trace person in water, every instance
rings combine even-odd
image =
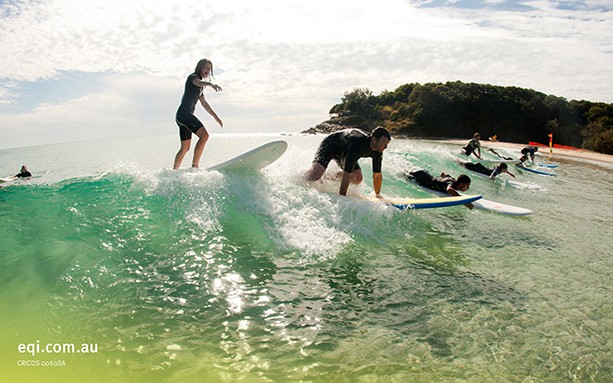
[[[22,165],[22,166],[19,173],[13,176],[12,178],[27,178],[32,177],[32,174],[30,173],[25,165]]]
[[[481,159],[480,142],[480,133],[476,132],[473,136],[473,138],[468,142],[466,146],[462,148],[465,155],[469,156],[474,153],[477,158]]]
[[[464,162],[458,162],[467,169],[478,173],[486,175],[493,180],[496,176],[500,174],[505,173],[515,178],[515,175],[514,175],[508,171],[508,165],[505,163],[501,163],[496,166],[492,168],[489,168],[480,163]]]
[[[471,182],[470,177],[464,174],[460,174],[456,179],[445,173],[441,173],[439,177],[433,177],[431,174],[424,170],[419,170],[405,173],[405,175],[409,180],[413,180],[422,187],[436,191],[446,193],[452,196],[459,196],[461,192],[465,192],[469,190]],[[471,210],[474,206],[470,203],[464,205]]]
[[[524,147],[521,151],[522,156],[519,161],[523,162],[528,159],[528,155],[532,162],[534,162],[534,156],[536,151],[538,151],[538,147],[530,146],[526,146],[528,147]]]
[[[192,168],[198,168],[200,159],[209,136],[209,134],[201,121],[194,114],[196,105],[199,100],[203,107],[217,122],[223,128],[223,123],[205,99],[203,92],[205,87],[210,87],[217,92],[223,90],[220,86],[210,82],[213,75],[213,65],[211,61],[207,59],[202,59],[197,64],[194,72],[187,77],[181,103],[176,113],[176,122],[179,128],[181,147],[175,157],[173,169],[178,169],[181,165],[183,158],[190,149],[192,133],[200,138],[195,146],[192,164]]]
[[[335,132],[327,136],[321,143],[317,151],[311,167],[304,175],[306,181],[317,181],[323,176],[331,160],[335,161],[343,171],[339,191],[339,195],[346,195],[350,183],[358,184],[362,182],[363,176],[358,160],[365,157],[372,157],[373,185],[376,195],[380,196],[382,181],[381,165],[383,152],[387,147],[391,139],[388,130],[382,127],[377,127],[370,134],[360,129],[348,129]]]
[[[500,158],[504,159],[505,160],[513,160],[513,158],[504,156],[502,156],[493,149],[491,148],[487,150],[490,152],[491,152],[496,155]]]

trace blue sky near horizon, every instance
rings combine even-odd
[[[236,0],[228,2],[193,1],[173,2],[146,0],[97,2],[85,0],[0,0],[0,53],[4,59],[0,71],[0,149],[49,143],[147,135],[177,135],[174,117],[186,77],[202,56],[214,61],[216,82],[224,88],[219,94],[207,89],[206,98],[225,123],[222,129],[199,107],[197,113],[212,134],[251,132],[300,132],[328,118],[327,112],[348,91],[358,87],[371,89],[375,94],[409,83],[460,81],[529,88],[569,99],[613,102],[613,4],[607,0],[579,1],[557,0],[384,0],[373,7],[371,2],[346,0],[328,1]]]

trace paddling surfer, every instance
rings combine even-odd
[[[335,132],[327,136],[321,143],[317,151],[311,167],[304,175],[304,179],[308,181],[317,181],[323,176],[331,160],[335,161],[343,171],[339,191],[339,195],[346,195],[350,183],[357,184],[362,183],[363,175],[357,160],[367,157],[372,157],[373,185],[376,196],[380,196],[382,181],[381,165],[383,152],[387,147],[391,139],[388,130],[382,127],[377,127],[370,134],[360,129],[347,129]]]
[[[213,88],[217,93],[223,89],[219,86],[210,82],[213,75],[213,65],[211,61],[207,59],[202,59],[197,63],[194,73],[190,74],[185,83],[184,93],[179,107],[176,114],[176,122],[179,127],[179,131],[181,146],[175,157],[173,169],[178,169],[181,165],[183,158],[190,149],[192,133],[200,138],[195,146],[192,164],[192,168],[198,168],[200,159],[209,136],[209,134],[201,121],[194,114],[196,105],[199,100],[203,107],[217,122],[223,128],[223,123],[205,99],[203,91],[206,86]]]
[[[19,173],[11,177],[12,178],[27,178],[32,177],[32,175],[28,170],[26,166],[27,165],[22,165],[22,166]]]
[[[465,162],[457,161],[467,169],[487,176],[493,180],[496,176],[500,174],[505,173],[515,178],[515,175],[508,171],[508,165],[505,163],[501,163],[496,166],[492,168],[489,168],[480,163]]]
[[[504,156],[502,156],[493,149],[491,148],[489,149],[488,150],[488,151],[493,153],[498,156],[498,157],[503,159],[506,160],[513,160],[513,158]]]
[[[433,177],[431,174],[424,170],[418,170],[404,174],[410,180],[414,180],[416,183],[425,188],[440,192],[447,193],[452,196],[460,196],[460,192],[465,192],[469,190],[471,182],[470,177],[464,174],[460,174],[456,179],[445,173],[441,173],[439,177]],[[471,210],[474,206],[470,203],[464,205]]]

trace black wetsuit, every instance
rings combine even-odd
[[[449,185],[453,185],[456,181],[453,177],[448,176],[444,177],[433,177],[431,174],[424,170],[419,170],[417,171],[411,172],[405,175],[410,179],[414,179],[417,184],[426,188],[441,192],[447,193],[447,189]]]
[[[18,178],[23,178],[32,177],[32,174],[28,171],[24,171],[26,172],[21,172],[18,174],[14,176]]]
[[[193,79],[201,79],[196,73],[192,73],[188,77],[185,83],[185,90],[179,107],[176,114],[176,122],[179,127],[180,137],[181,141],[183,141],[191,139],[192,133],[196,133],[200,128],[204,126],[200,120],[194,115],[196,105],[204,89],[193,84]]]
[[[331,134],[324,139],[320,145],[316,154],[313,162],[317,162],[326,168],[333,158],[339,166],[345,171],[350,173],[356,170],[360,169],[358,162],[359,158],[368,157],[372,157],[372,167],[373,173],[381,173],[382,153],[371,149],[370,144],[371,140],[371,136],[367,133],[359,129],[346,129]]]
[[[530,155],[531,158],[533,158],[536,150],[535,147],[533,147],[527,146],[529,147],[525,147],[521,150],[521,154],[526,155]]]
[[[488,168],[483,165],[480,163],[472,163],[468,162],[470,163],[464,163],[463,165],[466,169],[479,173],[489,176],[493,173],[493,169]]]
[[[462,148],[464,151],[465,155],[469,156],[479,148],[480,148],[480,142],[474,139],[471,139],[466,146]]]
[[[466,169],[489,176],[495,175],[494,176],[494,177],[501,173],[502,169],[499,165],[493,168],[488,168],[483,165],[479,163],[464,163],[463,165]]]

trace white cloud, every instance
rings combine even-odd
[[[464,81],[526,87],[569,98],[613,102],[613,85],[613,15],[605,3],[592,2],[580,9],[566,9],[551,1],[527,1],[522,11],[494,10],[499,4],[492,0],[482,8],[462,9],[460,3],[441,8],[431,5],[424,9],[403,0],[392,0],[375,4],[359,1],[183,1],[179,3],[162,1],[118,1],[49,0],[3,4],[0,10],[0,53],[4,59],[0,71],[0,147],[19,146],[14,131],[37,136],[41,140],[86,139],[93,134],[175,134],[174,113],[180,100],[184,79],[202,56],[214,60],[216,81],[225,89],[220,94],[206,93],[212,106],[224,120],[225,131],[300,131],[326,119],[328,110],[346,91],[365,86],[377,93],[410,82]],[[78,96],[47,101],[31,110],[17,112],[41,80],[62,78],[63,73],[105,74],[103,83],[90,91],[85,84]],[[217,129],[206,113],[200,108],[197,115]],[[61,82],[56,93],[63,95]],[[87,124],[90,132],[80,128]]]

